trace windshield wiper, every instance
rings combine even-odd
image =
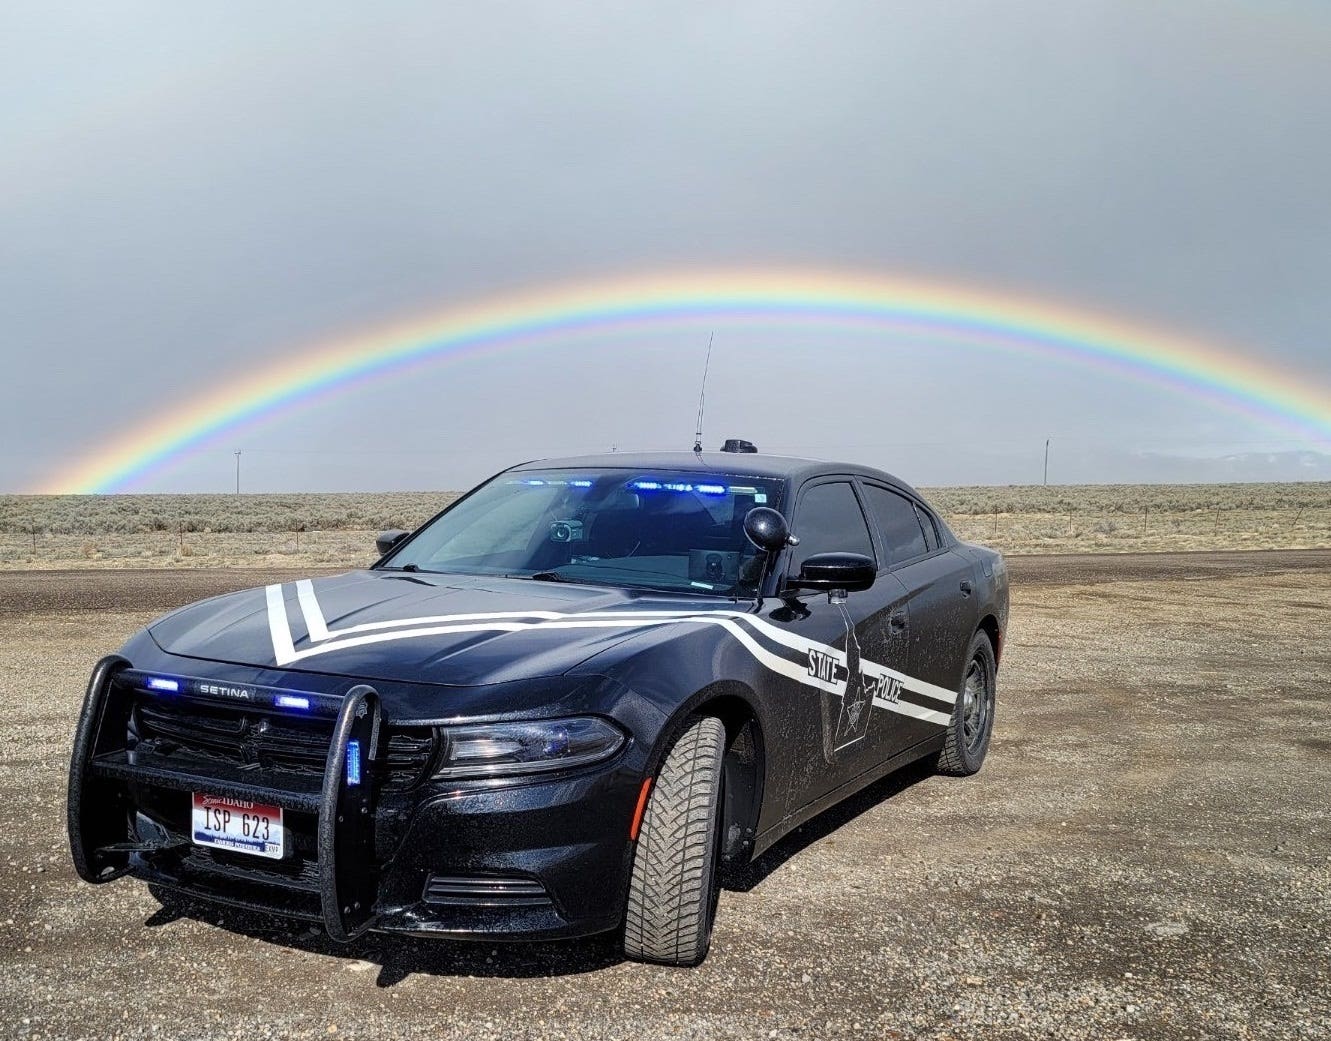
[[[558,582],[572,582],[576,581],[555,571],[541,571],[525,576],[509,576],[512,577],[524,577],[535,581]]]

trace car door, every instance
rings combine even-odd
[[[894,658],[905,651],[904,632],[891,628],[890,617],[904,609],[905,592],[893,575],[884,574],[870,589],[835,598],[825,592],[791,591],[765,605],[766,620],[781,627],[806,654],[808,676],[789,684],[782,697],[786,722],[795,730],[788,779],[787,813],[794,812],[878,765],[883,756],[885,718],[873,707],[873,687],[865,682],[862,661]],[[786,577],[797,576],[803,561],[817,552],[858,552],[877,560],[874,541],[852,478],[834,476],[809,480],[798,492],[790,528],[800,542],[786,553]]]
[[[944,545],[928,508],[903,492],[869,480],[860,481],[868,511],[876,525],[883,554],[889,558],[888,569],[904,587],[907,607],[909,640],[908,675],[953,693],[960,687],[966,651],[978,621],[973,593],[974,562]],[[911,700],[933,710],[935,715],[907,720],[906,728],[916,741],[938,736],[941,724],[937,714],[950,712],[951,706],[932,698],[910,695]]]

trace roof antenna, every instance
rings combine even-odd
[[[709,333],[708,347],[705,362],[701,388],[696,431],[693,452],[700,455],[703,451],[702,441],[706,383],[710,365],[710,359],[712,351],[714,333]]]

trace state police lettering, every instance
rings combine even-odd
[[[877,675],[862,671],[861,678],[867,692],[872,700],[894,704],[899,703],[902,684],[897,678],[885,675]]]
[[[808,652],[808,669],[809,675],[825,682],[834,682],[837,661],[830,654],[811,648]]]

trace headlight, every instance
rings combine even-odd
[[[434,777],[444,779],[503,776],[543,772],[590,764],[610,758],[625,744],[625,734],[609,722],[596,716],[555,720],[451,726],[441,728],[444,755]]]

